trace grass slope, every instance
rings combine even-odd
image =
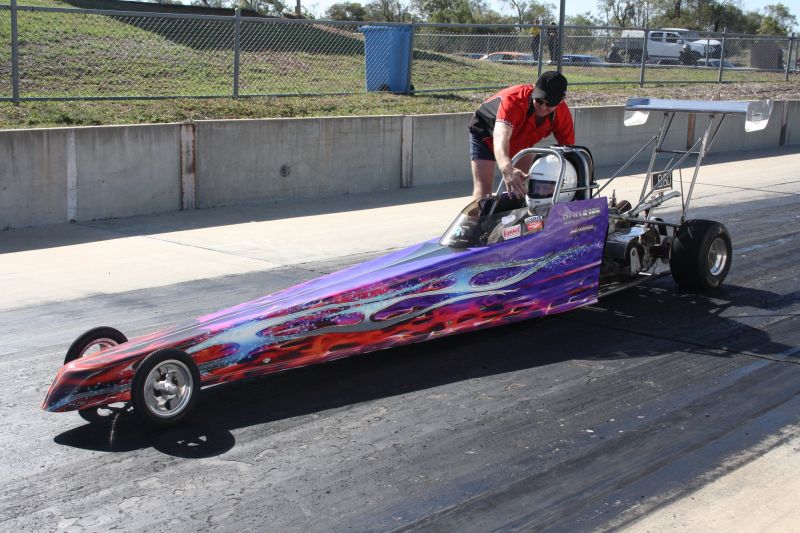
[[[294,24],[244,20],[241,34],[240,95],[320,93],[315,97],[271,98],[105,102],[28,102],[15,106],[0,102],[0,128],[178,121],[199,119],[371,114],[407,114],[472,110],[491,90],[463,90],[443,95],[421,94],[411,97],[365,93],[363,36],[356,25]],[[49,13],[20,11],[19,15],[20,91],[22,97],[51,97],[232,95],[233,89],[233,24],[226,21],[196,21],[142,17],[117,17],[77,13]],[[536,77],[536,66],[498,64],[418,49],[414,53],[412,81],[418,91],[451,88],[497,87],[530,82]],[[607,92],[607,86],[583,86],[579,83],[620,82],[638,86],[639,70],[633,66],[610,68],[565,67],[573,95]],[[0,9],[0,96],[11,97],[10,38],[10,12]],[[648,69],[645,79],[659,83],[678,80],[717,81],[717,72],[712,69],[664,69]],[[725,73],[725,79],[780,79],[780,73]],[[70,7],[56,0],[24,0],[26,6]],[[334,93],[357,93],[350,96],[324,96]]]

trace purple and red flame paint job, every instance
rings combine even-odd
[[[49,411],[70,411],[129,401],[137,365],[148,355],[162,348],[177,348],[189,354],[200,371],[202,386],[262,375],[451,334],[574,309],[596,301],[608,218],[605,198],[553,204],[541,230],[480,248],[452,249],[432,240],[219,312],[199,317],[194,322],[140,337],[64,365],[51,385],[42,407]]]

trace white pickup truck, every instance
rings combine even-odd
[[[722,50],[721,42],[713,39],[699,39],[697,34],[689,30],[674,28],[652,29],[648,35],[646,55],[645,60],[674,59],[685,65],[694,65],[699,58],[719,58]],[[642,59],[644,30],[623,30],[620,38],[613,43],[607,58],[607,62],[623,62],[640,63]]]

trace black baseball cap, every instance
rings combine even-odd
[[[560,73],[556,71],[547,71],[542,74],[536,82],[534,88],[533,97],[543,99],[551,106],[558,105],[563,99],[566,93],[568,83],[566,78]]]

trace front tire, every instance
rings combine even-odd
[[[77,359],[88,356],[111,347],[127,342],[127,337],[116,328],[105,326],[101,326],[90,330],[78,337],[71,345],[67,351],[64,361],[65,365]],[[77,410],[78,414],[89,423],[102,423],[110,420],[118,409],[111,409],[105,406]]]
[[[148,424],[159,427],[165,427],[177,424],[185,418],[197,402],[200,385],[200,375],[197,366],[188,354],[178,349],[165,349],[154,352],[145,358],[136,370],[131,389],[131,397],[135,413]]]
[[[106,326],[101,326],[90,330],[78,337],[71,345],[67,351],[64,361],[65,365],[74,360],[123,343],[127,342],[127,337],[117,329]]]
[[[732,261],[732,244],[730,236],[725,226],[717,222],[699,219],[686,221],[678,230],[673,238],[670,257],[670,268],[673,279],[683,288],[693,290],[704,290],[716,288],[723,282],[730,269]]]

